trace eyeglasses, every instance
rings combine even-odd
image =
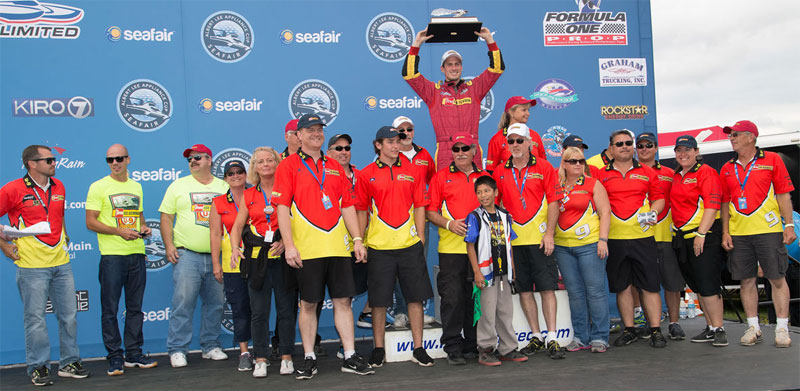
[[[637,144],[637,149],[652,149],[655,145],[652,143],[648,143],[644,144]]]
[[[414,130],[414,128],[412,127],[410,128],[397,128],[396,130],[401,133],[409,132],[413,132]]]
[[[733,131],[735,132],[731,132],[728,136],[728,138],[735,138],[741,135],[745,135],[743,134],[748,133],[750,132],[739,132]]]
[[[196,155],[187,157],[187,162],[191,163],[193,159],[195,161],[199,161],[208,155],[204,155],[202,154],[200,155]]]
[[[518,138],[516,139],[509,139],[507,140],[509,144],[509,145],[518,144],[523,144],[526,140],[523,138]]]
[[[231,177],[237,175],[241,175],[245,174],[245,171],[243,170],[238,170],[236,171],[230,171],[226,173],[227,178],[228,177]]]
[[[124,155],[126,156],[107,157],[106,158],[106,162],[110,164],[114,162],[115,161],[119,163],[123,162],[128,156],[129,155]]]
[[[330,148],[340,152],[343,151],[349,151],[351,150],[351,146],[350,145],[344,146],[339,145],[339,146],[332,147]]]
[[[633,141],[629,140],[624,142],[620,141],[613,144],[617,147],[622,147],[623,145],[627,146],[631,146],[633,145]]]
[[[563,161],[566,163],[572,165],[580,164],[582,165],[586,163],[586,160],[584,159],[568,159]]]
[[[460,151],[461,152],[466,152],[470,151],[471,147],[472,146],[467,145],[465,146],[460,146],[462,147],[454,146],[452,147],[452,151],[456,153]]]
[[[53,157],[50,157],[46,158],[41,158],[31,159],[36,162],[45,161],[46,164],[52,164],[55,162],[55,158]]]

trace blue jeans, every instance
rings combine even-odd
[[[27,371],[29,375],[38,367],[45,365],[49,367],[50,355],[50,344],[45,316],[48,297],[58,320],[60,356],[59,368],[79,360],[79,349],[77,343],[76,299],[73,275],[70,262],[56,267],[34,268],[16,268],[16,281],[23,304]]]
[[[224,291],[223,284],[216,281],[213,274],[210,254],[194,252],[190,250],[180,249],[178,263],[173,266],[173,274],[174,290],[172,302],[172,313],[169,320],[169,329],[167,341],[167,347],[169,355],[179,352],[186,354],[193,335],[192,323],[198,298],[202,300],[199,340],[203,352],[207,352],[215,348],[221,348],[219,338],[223,313],[224,297]]]
[[[592,342],[601,342],[607,345],[609,338],[609,327],[608,284],[606,275],[605,262],[597,256],[597,242],[583,246],[573,247],[556,246],[554,251],[569,298],[570,309],[575,341],[584,344]]]
[[[233,341],[237,348],[239,342],[248,342],[251,338],[251,311],[247,280],[242,279],[240,272],[230,272],[228,273],[223,273],[223,281],[225,292],[225,296],[232,312],[233,332]]]
[[[120,347],[122,340],[117,319],[120,298],[124,288],[125,295],[124,354],[131,361],[142,355],[143,334],[142,330],[143,320],[142,305],[146,281],[145,254],[131,254],[129,255],[105,255],[101,256],[99,271],[101,311],[101,325],[103,342],[108,353],[107,358],[123,358],[123,351]]]

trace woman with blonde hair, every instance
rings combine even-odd
[[[563,142],[562,162],[558,170],[559,181],[565,195],[559,206],[560,212],[555,234],[555,254],[564,283],[568,292],[571,316],[574,332],[573,340],[566,348],[568,352],[589,349],[596,353],[605,352],[608,346],[609,325],[608,287],[604,260],[608,255],[607,244],[610,220],[610,206],[606,190],[600,182],[591,177],[583,151],[588,148],[578,136],[570,135]]]
[[[493,172],[496,167],[506,161],[511,156],[507,141],[507,128],[514,123],[519,123],[526,124],[530,115],[529,110],[536,105],[536,100],[527,99],[521,96],[513,96],[507,100],[504,111],[498,124],[498,132],[489,140],[486,162],[486,171]],[[531,147],[531,152],[538,157],[546,158],[544,146],[541,138],[536,132],[530,129]]]

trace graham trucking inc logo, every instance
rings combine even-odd
[[[415,96],[411,97],[404,96],[399,98],[378,98],[374,96],[369,96],[364,99],[364,108],[371,111],[378,109],[417,109],[421,108],[424,102],[423,100]]]
[[[327,126],[332,124],[339,112],[339,99],[337,94],[331,86],[322,80],[310,79],[299,83],[294,87],[290,93],[288,103],[290,112],[293,118],[299,118],[305,114],[314,114],[319,116]]]
[[[70,117],[78,119],[94,116],[94,110],[93,99],[80,96],[68,98],[13,98],[13,117]]]
[[[201,112],[207,114],[214,111],[219,112],[256,112],[261,111],[261,107],[263,103],[263,100],[258,100],[254,98],[250,99],[244,99],[226,101],[222,100],[214,101],[208,98],[204,98],[199,101],[198,108]]]
[[[549,156],[560,157],[562,153],[562,144],[565,138],[570,134],[564,126],[554,125],[547,129],[542,136],[542,140],[544,144],[545,150]]]
[[[220,179],[224,179],[224,168],[227,163],[232,160],[239,160],[244,162],[245,167],[248,167],[251,158],[251,154],[244,149],[236,148],[230,148],[218,152],[214,157],[212,164],[212,175]]]
[[[618,105],[614,106],[601,106],[601,114],[605,119],[610,120],[641,119],[643,119],[648,113],[648,107],[645,105]]]
[[[493,110],[494,106],[494,95],[491,89],[489,91],[480,102],[480,116],[479,123],[484,122],[491,114]],[[464,81],[471,80],[475,77],[465,77]]]
[[[145,222],[147,227],[151,228],[151,235],[144,238],[146,259],[146,268],[148,272],[161,270],[167,267],[170,263],[166,257],[166,252],[160,229],[160,219],[146,219]]]
[[[600,82],[600,87],[641,86],[647,86],[647,73],[646,58],[598,58]]]
[[[171,98],[167,90],[157,82],[145,79],[138,79],[127,83],[120,91],[117,98],[117,110],[120,117],[128,126],[137,131],[146,132],[152,132],[165,125],[172,115],[172,105]]]
[[[552,78],[544,80],[535,87],[535,92],[529,96],[532,99],[536,99],[541,107],[552,110],[562,109],[570,105],[578,100],[578,96],[571,84],[564,80]]]
[[[58,4],[41,2],[34,0],[25,0],[21,1],[0,1],[0,38],[67,39],[77,39],[80,35],[80,27],[74,25],[81,21],[84,16],[84,11],[79,8]]]
[[[382,61],[389,62],[395,62],[402,61],[407,54],[415,37],[415,33],[409,21],[403,16],[396,13],[388,12],[377,15],[373,18],[368,25],[366,31],[366,43],[371,53],[376,57]]]
[[[155,42],[171,42],[175,32],[164,29],[159,29],[151,28],[148,30],[124,30],[117,26],[109,26],[106,31],[106,36],[109,41],[113,42],[117,42],[121,40],[130,41]]]
[[[211,57],[221,62],[230,63],[238,62],[248,56],[252,49],[254,44],[254,36],[252,28],[250,24],[243,16],[231,11],[219,11],[209,16],[202,25],[201,34],[201,40],[204,48]]]
[[[627,21],[625,12],[616,12],[616,13],[600,11],[600,4],[602,0],[575,0],[578,7],[577,12],[559,11],[546,12],[543,20],[544,46],[581,46],[604,45],[627,45]]]
[[[287,45],[293,43],[338,43],[342,33],[338,33],[333,30],[329,31],[319,30],[321,31],[310,33],[298,32],[296,33],[289,29],[285,29],[280,32],[279,39],[282,43]]]

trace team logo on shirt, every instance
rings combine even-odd
[[[366,31],[366,43],[371,53],[380,60],[386,62],[395,62],[402,61],[409,51],[416,33],[414,31],[410,22],[405,17],[396,13],[388,12],[377,15],[373,18],[368,25]]]
[[[632,174],[628,177],[631,179],[634,179],[646,181],[649,181],[650,179],[648,176],[639,174]]]
[[[172,105],[171,98],[167,90],[157,82],[145,79],[138,79],[127,83],[120,91],[117,97],[117,110],[120,117],[128,126],[137,131],[144,132],[153,132],[165,125],[172,116]]]
[[[254,36],[252,28],[250,24],[243,16],[231,11],[219,11],[209,16],[202,25],[201,34],[201,43],[208,54],[213,58],[218,61],[226,63],[232,63],[240,61],[249,55],[254,44]]]
[[[313,79],[308,79],[297,84],[290,93],[288,103],[290,112],[293,118],[299,118],[305,114],[314,114],[320,116],[321,120],[327,125],[331,125],[338,115],[339,111],[339,99],[335,90],[327,83],[321,80]]]
[[[552,78],[553,79],[547,79],[541,82],[535,87],[535,91],[529,97],[537,100],[539,105],[546,109],[552,110],[556,110],[565,108],[578,100],[578,96],[571,84],[565,80]]]
[[[146,259],[146,267],[148,272],[161,270],[168,266],[169,262],[166,257],[166,252],[160,230],[160,219],[146,219],[145,222],[147,226],[151,229],[151,235],[144,238]]]
[[[484,122],[491,114],[493,110],[494,106],[494,95],[491,89],[489,91],[480,102],[481,107],[480,112],[480,116],[479,123]],[[465,77],[464,80],[466,81],[471,80],[475,77]]]
[[[398,174],[397,176],[397,180],[400,181],[405,181],[414,182],[414,180],[413,176],[401,174]]]
[[[116,218],[117,227],[137,230],[139,229],[138,222],[140,214],[139,210],[140,202],[140,198],[136,195],[128,193],[123,193],[119,194],[114,194],[109,197],[112,209],[112,217]]]
[[[688,184],[697,183],[697,178],[686,178],[683,182],[684,184]]]
[[[247,168],[251,158],[251,154],[243,149],[237,148],[229,148],[219,152],[214,158],[212,164],[212,174],[216,177],[224,180],[224,168],[227,163],[232,160],[239,160],[244,162],[246,168]]]
[[[213,198],[219,195],[218,193],[208,192],[201,192],[197,193],[190,193],[191,205],[191,210],[195,216],[195,224],[208,228],[209,226],[209,221],[211,206]]]

